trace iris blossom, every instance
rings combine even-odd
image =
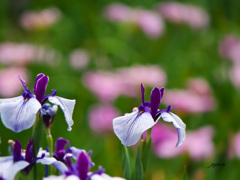
[[[23,171],[27,174],[29,174],[30,170],[31,170],[35,163],[40,163],[46,165],[52,165],[55,167],[62,173],[67,170],[67,167],[61,162],[56,160],[55,158],[49,157],[49,153],[45,151],[40,149],[36,158],[34,158],[33,146],[33,142],[31,138],[27,146],[26,150],[22,150],[22,148],[21,144],[17,139],[15,142],[13,148],[13,155],[11,156],[4,157],[0,157],[0,175],[3,179],[12,180],[18,172],[22,170]]]
[[[26,129],[30,128],[34,123],[36,119],[36,115],[41,108],[47,100],[56,105],[59,105],[63,112],[65,116],[66,121],[68,125],[68,130],[71,130],[71,126],[73,125],[72,115],[75,103],[75,100],[71,100],[56,96],[56,90],[51,90],[54,92],[51,94],[45,95],[46,88],[49,80],[49,77],[42,74],[38,74],[35,83],[33,91],[34,91],[35,95],[31,93],[28,89],[24,80],[19,77],[19,78],[23,85],[24,91],[22,95],[14,98],[4,99],[0,99],[0,113],[3,124],[8,128],[15,132],[19,132]]]
[[[176,147],[180,146],[184,141],[186,136],[185,131],[186,126],[178,116],[170,112],[171,110],[171,105],[166,109],[160,110],[158,109],[164,94],[164,88],[160,89],[156,87],[152,90],[151,94],[151,98],[150,102],[145,102],[144,98],[144,94],[145,90],[143,85],[141,83],[142,102],[140,106],[131,113],[125,115],[117,118],[113,119],[113,128],[115,133],[121,141],[122,144],[126,146],[131,146],[137,143],[144,131],[153,127],[161,117],[164,121],[168,122],[172,122],[175,128],[177,128],[178,136],[178,141]]]
[[[98,171],[94,172],[90,172],[90,170],[92,166],[93,163],[90,158],[90,155],[84,151],[82,151],[78,156],[76,163],[77,164],[72,164],[70,157],[66,157],[66,164],[69,170],[65,171],[65,175],[59,176],[50,176],[46,178],[43,179],[46,180],[91,180],[124,180],[123,178],[115,177],[111,177],[104,173],[106,171],[100,167]]]

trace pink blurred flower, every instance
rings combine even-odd
[[[237,157],[240,158],[240,132],[238,133],[237,133],[234,139],[234,150],[236,154]]]
[[[230,70],[229,75],[230,73],[230,79],[235,87],[239,89],[240,89],[240,62],[239,64],[235,64]]]
[[[162,35],[163,32],[165,27],[161,16],[157,13],[153,11],[150,11],[142,9],[137,9],[139,8],[133,9],[128,7],[124,5],[119,3],[115,3],[108,6],[104,9],[104,16],[109,20],[113,22],[117,22],[132,23],[137,25],[142,29],[145,34],[151,38],[156,38]]]
[[[177,136],[175,132],[176,131],[175,129],[165,125],[161,124],[158,124],[153,127],[151,136],[152,138],[152,146],[154,151],[157,156],[164,158],[169,158],[177,156],[186,152],[194,160],[198,161],[203,159],[204,158],[209,158],[213,155],[214,149],[214,145],[212,141],[212,139],[214,132],[213,128],[209,126],[204,127],[195,131],[187,131],[186,136],[187,137],[185,141],[180,147],[176,148],[175,145],[177,141]]]
[[[33,60],[35,56],[36,50],[36,48],[32,45],[24,43],[20,44],[10,43],[12,42],[5,42],[7,43],[2,43],[0,46],[0,61],[4,64],[9,64],[13,63],[18,64],[24,64],[29,62]]]
[[[219,54],[224,58],[230,59],[233,63],[237,64],[236,63],[240,64],[240,39],[233,35],[227,35],[221,42],[220,40],[219,47]]]
[[[240,132],[237,133],[237,134],[230,137],[230,141],[228,142],[230,142],[228,150],[228,156],[229,158],[233,158],[235,157],[240,158]]]
[[[131,17],[131,9],[128,7],[120,3],[115,3],[113,4],[112,4],[108,6],[104,9],[104,13],[103,11],[105,17],[109,20],[115,22],[115,21],[120,22],[126,22],[133,21]]]
[[[169,90],[165,93],[163,101],[164,104],[171,104],[173,108],[177,111],[192,113],[199,113],[211,111],[215,109],[215,101],[212,95],[211,90],[207,82],[202,79],[191,79],[189,82],[189,89],[187,90]]]
[[[78,49],[80,50],[75,50],[72,52],[71,52],[70,56],[70,60],[71,66],[75,69],[79,69],[83,68],[87,66],[89,62],[89,56],[87,52],[88,51],[82,50]]]
[[[60,17],[61,13],[58,8],[48,8],[50,9],[46,9],[39,12],[32,11],[28,11],[22,14],[20,18],[20,22],[21,26],[27,30],[40,29],[42,29],[50,26],[56,22]]]
[[[18,78],[17,78],[19,74],[23,79],[25,79],[27,82],[28,78],[27,70],[23,68],[13,67],[9,67],[11,68],[7,68],[0,71],[0,96],[5,97],[10,97],[14,96],[18,94],[21,89],[22,91],[22,85]]]
[[[164,2],[157,5],[157,8],[163,17],[168,20],[177,23],[185,23],[195,29],[205,28],[209,26],[209,17],[206,11],[205,10],[195,6],[186,4],[182,4],[177,2]]]
[[[96,94],[99,99],[106,102],[115,100],[119,95],[124,95],[131,96],[133,97],[137,95],[135,87],[126,79],[120,75],[114,73],[99,71],[97,72],[89,72],[84,75],[83,79],[84,83],[92,92]]]
[[[91,129],[96,133],[100,133],[113,132],[113,129],[112,120],[116,117],[120,115],[119,111],[109,104],[98,104],[100,105],[95,105],[90,108],[89,113],[89,121]]]
[[[48,64],[52,65],[56,65],[57,61],[61,60],[61,53],[58,52],[46,46],[40,46],[38,47],[31,44],[23,43],[18,43],[7,42],[0,44],[0,62],[3,64],[12,64],[23,65],[27,64],[32,61],[40,61],[40,62],[44,61]]]
[[[136,13],[137,21],[136,19],[138,25],[139,25],[145,34],[152,38],[156,38],[160,36],[164,31],[165,26],[161,17],[161,16],[156,13],[152,11],[149,11],[141,9],[138,9],[134,12]]]
[[[166,79],[166,75],[164,71],[158,66],[146,66],[137,65],[127,68],[121,68],[117,69],[118,74],[124,78],[127,79],[133,84],[138,87],[141,83],[148,86],[152,87],[157,86],[157,87],[161,87],[165,85],[167,80]]]

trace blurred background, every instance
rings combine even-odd
[[[61,1],[51,0],[32,1],[28,0],[0,0],[0,98],[7,98],[21,95],[23,91],[18,75],[25,80],[29,89],[33,89],[36,75],[40,73],[48,75],[50,79],[46,93],[50,94],[52,89],[58,90],[56,95],[70,99],[76,99],[76,104],[73,116],[74,124],[71,132],[67,131],[67,126],[62,111],[59,109],[51,129],[54,142],[59,136],[69,140],[72,146],[88,150],[93,150],[92,159],[96,164],[95,171],[99,165],[106,169],[106,173],[112,176],[123,176],[121,165],[121,153],[122,145],[112,130],[112,119],[130,111],[141,104],[140,86],[142,82],[146,89],[145,98],[149,102],[151,89],[156,86],[160,88],[165,86],[165,93],[160,108],[164,108],[168,105],[172,105],[174,113],[181,117],[187,127],[187,139],[179,148],[175,148],[177,140],[177,132],[172,125],[161,121],[152,130],[152,151],[149,166],[144,179],[181,179],[186,166],[188,179],[200,180],[205,179],[237,179],[240,175],[239,169],[240,163],[240,29],[240,2],[224,0],[194,0],[166,1],[152,0],[144,1],[76,0]],[[7,139],[20,140],[25,148],[32,133],[32,128],[16,134],[0,123],[0,150],[1,156],[9,155]],[[135,158],[137,146],[129,148],[131,155]],[[220,163],[226,165],[213,168],[206,168],[213,163]],[[43,136],[43,148],[47,147]]]

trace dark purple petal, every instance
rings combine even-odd
[[[45,76],[42,72],[41,74],[38,74],[36,78],[34,88],[34,92],[37,91],[37,84],[38,80]]]
[[[21,147],[22,149],[21,143],[17,140],[16,139],[13,150],[13,154],[14,162],[21,160],[22,160],[21,153]]]
[[[59,138],[58,138],[55,144],[56,153],[61,150],[65,150],[64,149],[67,143],[70,148],[70,144],[69,141],[64,139],[61,137]]]
[[[25,160],[30,163],[31,163],[34,155],[33,146],[33,142],[32,138],[31,138],[27,146],[26,151]]]
[[[48,76],[44,76],[42,77],[38,77],[40,78],[36,79],[34,90],[35,96],[36,94],[36,98],[41,104],[43,100],[43,99],[46,89],[49,79],[49,77]]]
[[[90,165],[90,161],[88,156],[83,152],[79,155],[79,157],[77,163],[77,169],[79,173],[79,176],[81,180],[85,180],[87,178],[87,174],[89,171],[91,166]]]
[[[155,117],[155,116],[158,110],[160,104],[161,98],[161,94],[160,90],[156,87],[152,90],[151,95],[151,114],[154,119]]]
[[[161,96],[160,100],[160,104],[163,97],[164,93],[164,88],[161,88],[160,91]]]
[[[71,159],[68,157],[66,157],[66,166],[67,166],[69,170],[73,172],[74,170],[73,166],[72,165]]]
[[[19,76],[18,76],[23,86],[24,90],[26,90],[27,86],[26,88],[26,84],[24,80]]]
[[[101,174],[105,173],[105,169],[104,169],[100,166],[98,171],[92,173],[89,177],[89,178],[94,175],[98,174],[99,175],[103,175]]]
[[[143,84],[141,82],[141,88],[142,100],[142,104],[144,104],[144,96],[145,90]]]
[[[56,95],[56,90],[52,89],[53,93],[51,94],[45,95],[43,98],[42,102],[40,103],[44,104],[50,96],[51,97],[52,97]]]

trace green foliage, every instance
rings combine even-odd
[[[131,169],[130,158],[129,153],[127,147],[123,146],[122,147],[122,154],[121,158],[122,158],[121,160],[123,172],[124,173],[124,177],[127,179],[131,179]]]

